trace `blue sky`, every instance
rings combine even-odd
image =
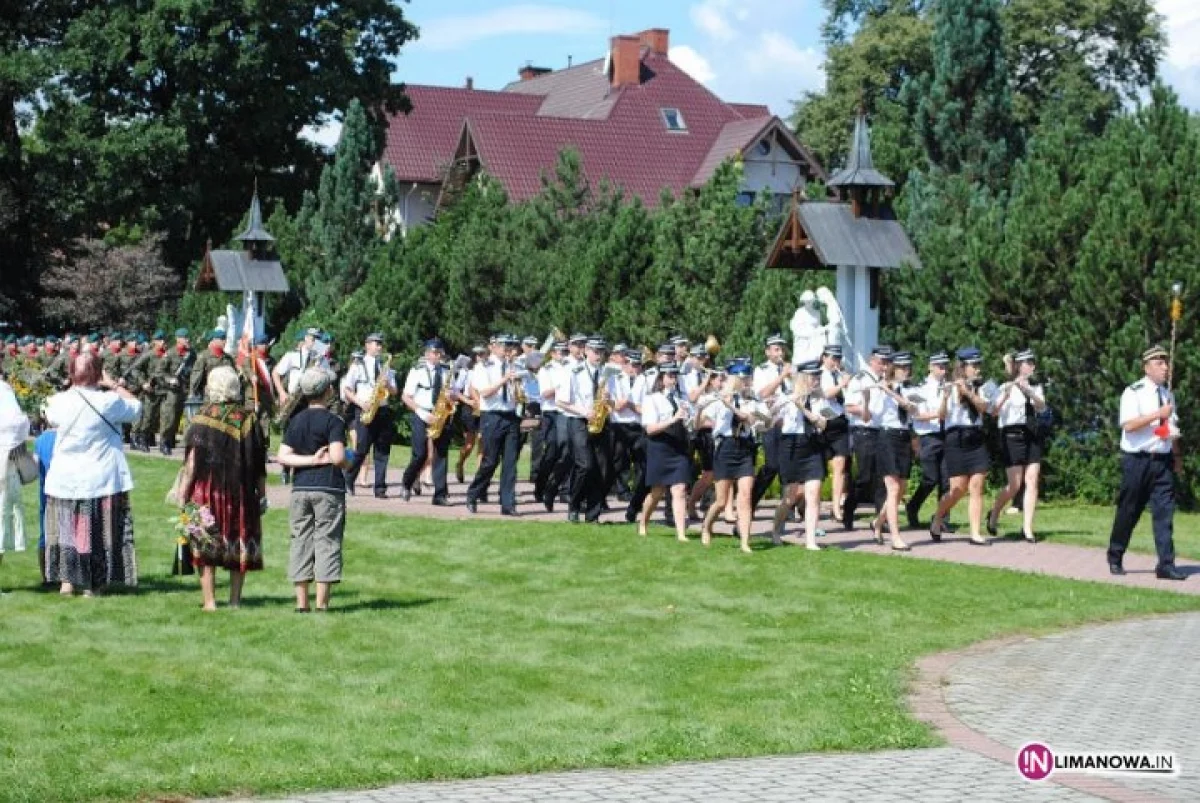
[[[670,28],[671,58],[726,101],[765,103],[780,117],[790,113],[791,101],[824,84],[819,29],[824,14],[820,0],[531,0],[522,3],[497,0],[414,0],[402,5],[411,20],[421,28],[421,37],[404,48],[395,76],[398,81],[460,87],[470,75],[478,89],[499,89],[516,78],[519,67],[527,63],[558,69],[566,66],[569,56],[577,63],[604,56],[609,36],[654,27]],[[1200,0],[1154,0],[1172,40],[1162,72],[1190,107],[1200,110]],[[318,137],[327,142],[336,139],[336,126],[331,126]]]

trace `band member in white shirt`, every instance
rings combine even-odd
[[[700,538],[706,547],[711,543],[712,529],[717,517],[728,505],[736,487],[737,493],[737,528],[742,551],[748,553],[753,518],[752,497],[755,472],[755,429],[770,419],[766,407],[754,397],[751,385],[753,371],[748,363],[733,363],[728,368],[728,378],[717,375],[715,397],[698,414],[698,426],[711,425],[714,445],[714,475],[716,486],[716,498],[705,514]]]
[[[835,520],[841,520],[850,460],[853,454],[850,439],[849,422],[845,413],[845,391],[854,376],[843,369],[843,350],[840,345],[830,344],[825,347],[822,358],[823,364],[821,387],[827,405],[833,416],[827,421],[824,436],[832,483],[832,513]]]
[[[772,538],[775,543],[800,543],[795,537],[782,537],[785,521],[804,493],[805,545],[809,551],[820,550],[816,541],[821,489],[825,475],[825,454],[822,433],[824,420],[820,413],[823,397],[820,386],[821,364],[814,361],[799,365],[794,386],[786,393],[777,395],[769,407],[780,428],[779,461],[781,499],[774,516]]]
[[[470,380],[474,368],[487,359],[488,349],[480,344],[472,348],[472,366],[460,371],[454,378],[453,388],[460,401],[456,413],[462,431],[463,445],[458,455],[455,472],[457,482],[461,484],[465,482],[465,464],[478,442],[480,417],[479,412],[479,398],[471,391]]]
[[[938,542],[943,532],[943,522],[953,508],[964,496],[969,495],[970,541],[977,545],[989,545],[988,540],[981,534],[986,476],[990,466],[983,426],[984,415],[989,409],[994,393],[993,383],[984,383],[980,377],[982,354],[978,348],[969,347],[958,350],[953,380],[945,389],[942,396],[941,415],[946,427],[946,441],[945,450],[947,470],[950,477],[950,491],[941,501],[931,523],[930,534]]]
[[[645,390],[640,363],[642,356],[637,350],[626,347],[621,354],[621,374],[613,379],[613,411],[610,416],[610,429],[613,445],[613,470],[618,499],[631,506],[626,509],[626,520],[632,523],[640,507],[632,507],[633,500],[638,497],[638,503],[643,502],[646,491],[644,483],[644,448],[640,409]]]
[[[1033,524],[1039,493],[1040,470],[1044,448],[1044,438],[1039,428],[1038,417],[1046,408],[1044,389],[1035,383],[1036,357],[1032,350],[1026,349],[1013,356],[1005,355],[1004,361],[1008,378],[995,402],[994,411],[1000,429],[1002,454],[1006,472],[1007,485],[997,496],[987,520],[988,534],[997,535],[999,515],[1024,485],[1023,507],[1023,534],[1025,541],[1037,542]]]
[[[599,521],[609,484],[607,480],[611,457],[608,450],[609,442],[603,430],[598,433],[589,432],[595,413],[595,402],[603,392],[612,398],[611,380],[604,374],[608,345],[601,337],[587,340],[584,361],[570,369],[571,378],[569,396],[556,398],[560,412],[567,416],[574,464],[570,485],[568,521],[578,523],[581,518],[591,523]]]
[[[864,403],[879,426],[876,456],[876,469],[886,490],[883,504],[872,524],[876,543],[883,544],[883,529],[885,524],[891,536],[892,550],[905,551],[911,549],[899,536],[899,505],[906,488],[912,461],[911,417],[919,408],[904,395],[912,392],[908,385],[912,364],[912,355],[907,352],[895,352],[889,367],[874,388],[864,390]]]
[[[451,422],[447,421],[436,441],[430,438],[427,429],[439,398],[444,392],[451,401],[456,399],[449,368],[443,363],[444,345],[440,339],[434,338],[424,342],[424,360],[408,372],[401,399],[410,412],[410,421],[412,436],[412,451],[411,458],[402,478],[400,494],[407,501],[432,451],[432,477],[434,488],[433,505],[448,506],[448,459],[452,430]]]
[[[522,413],[530,430],[523,433],[523,439],[527,439],[530,445],[530,457],[529,482],[535,482],[537,470],[545,448],[545,444],[542,438],[541,423],[542,403],[538,373],[542,356],[538,349],[539,343],[536,337],[526,336],[521,343],[523,363],[528,368],[531,360],[536,368],[528,370],[522,381],[523,392],[526,400]]]
[[[906,505],[907,523],[910,529],[918,529],[920,525],[919,512],[921,507],[932,492],[937,489],[939,501],[949,491],[949,478],[946,472],[944,454],[945,436],[943,423],[940,417],[942,395],[950,360],[946,352],[936,352],[929,357],[929,372],[925,382],[915,390],[921,400],[918,404],[918,411],[912,417],[914,433],[918,436],[921,479],[919,486]],[[951,531],[948,525],[943,524],[945,531]]]
[[[300,377],[307,368],[318,367],[329,367],[324,364],[316,346],[317,338],[321,335],[320,330],[314,327],[304,331],[296,348],[286,353],[271,372],[278,402],[281,407],[287,403],[287,399],[298,390]]]
[[[689,403],[677,386],[679,368],[675,362],[665,362],[658,366],[651,392],[643,399],[642,422],[646,435],[647,462],[646,483],[650,490],[642,506],[638,530],[638,535],[647,536],[650,516],[669,488],[677,540],[687,542],[686,487],[691,478],[692,468],[689,452],[690,444],[686,424],[692,414]]]
[[[872,419],[863,402],[863,390],[876,385],[889,367],[894,350],[890,346],[881,344],[873,349],[866,368],[855,375],[847,387],[845,395],[845,408],[850,426],[854,465],[852,478],[842,512],[843,525],[848,530],[854,529],[854,517],[857,505],[873,502],[877,511],[881,509],[885,496],[882,480],[876,468],[876,458],[879,434],[879,423]]]
[[[768,360],[756,368],[753,377],[753,388],[759,400],[770,408],[777,395],[790,392],[794,379],[794,368],[786,358],[785,350],[787,339],[777,332],[767,338],[765,352]],[[779,473],[778,448],[780,434],[778,420],[765,430],[762,439],[764,454],[764,462],[757,474],[753,491],[752,506],[756,508],[771,484]]]
[[[1124,575],[1123,556],[1128,546],[1132,532],[1147,504],[1151,507],[1154,541],[1158,559],[1156,578],[1182,582],[1188,576],[1176,568],[1173,538],[1173,518],[1175,506],[1174,474],[1181,474],[1182,468],[1178,412],[1174,395],[1167,385],[1170,371],[1167,351],[1156,345],[1142,354],[1144,377],[1125,389],[1120,400],[1119,422],[1121,429],[1121,464],[1122,476],[1116,513],[1107,554],[1110,572],[1115,575]]]
[[[471,513],[475,513],[481,496],[486,494],[497,467],[501,468],[500,491],[501,514],[508,516],[517,516],[516,485],[517,467],[520,445],[520,430],[516,407],[516,384],[519,380],[519,373],[508,357],[508,346],[517,341],[512,335],[495,335],[491,340],[491,356],[477,365],[472,372],[471,387],[480,400],[480,435],[483,446],[483,454],[479,470],[468,488],[466,506]]]
[[[553,350],[537,371],[537,382],[539,391],[541,415],[539,437],[543,449],[536,466],[534,478],[534,497],[538,502],[543,502],[543,494],[560,460],[560,456],[566,448],[561,441],[565,436],[565,432],[560,436],[558,423],[560,415],[556,402],[556,389],[559,372],[563,370],[563,363],[570,352],[566,341],[558,341],[553,344]]]
[[[394,371],[386,366],[381,358],[384,336],[380,333],[372,333],[365,338],[363,359],[351,366],[341,383],[341,394],[347,410],[353,413],[352,425],[356,435],[355,457],[345,476],[347,492],[353,495],[356,480],[368,453],[373,452],[375,477],[374,494],[376,498],[387,498],[386,472],[395,430],[395,420],[391,400],[398,392]],[[364,406],[369,404],[379,383],[386,384],[386,395],[370,425],[363,424],[361,417]]]

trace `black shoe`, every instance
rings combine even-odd
[[[631,511],[627,510],[625,514],[625,521],[630,524],[634,523],[637,519],[637,515],[636,511]]]
[[[627,504],[633,499],[633,493],[626,491],[618,493],[617,498],[619,502]]]
[[[501,507],[501,515],[506,516],[510,516],[514,517],[518,515],[517,510],[512,507]]]
[[[936,543],[940,542],[943,534],[946,530],[946,525],[943,523],[939,524],[936,517],[930,523],[929,532],[932,540]]]
[[[1155,573],[1156,578],[1167,580],[1182,581],[1187,579],[1187,575],[1182,572],[1173,566],[1157,569]]]
[[[434,506],[450,506],[449,500],[443,496],[435,496],[431,503]]]
[[[420,481],[418,480],[411,490],[411,494],[417,496],[422,496],[423,490]]]
[[[580,517],[579,513],[575,511],[568,512],[568,522],[576,524],[580,522]]]
[[[591,524],[600,524],[601,520],[599,516],[591,517],[593,516],[588,516],[585,518],[585,522]]]
[[[477,501],[483,504],[489,504],[489,498],[488,494],[484,493],[479,496]]]
[[[356,496],[355,486],[354,483],[348,482],[346,484],[346,491],[348,495],[352,497]]]
[[[1109,562],[1109,568],[1110,574],[1118,576],[1122,576],[1126,573],[1121,563]]]
[[[469,499],[466,503],[466,508],[470,513],[475,514],[477,513],[477,503]]]
[[[403,501],[408,502],[411,497],[411,493],[412,493],[408,487],[402,485],[399,492],[399,496]]]
[[[554,506],[554,501],[553,497],[546,496],[542,501],[546,511],[549,513],[553,512]]]
[[[374,490],[374,497],[378,499],[388,499],[388,494],[385,488],[381,490]]]
[[[159,449],[160,453],[166,456],[171,456],[171,450],[169,446],[165,443],[160,445]]]
[[[986,526],[987,532],[994,537],[998,535],[998,524],[997,520],[998,516],[994,510],[987,515]]]

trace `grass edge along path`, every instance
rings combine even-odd
[[[664,527],[642,541],[619,527],[588,528],[515,522],[453,523],[353,514],[347,533],[346,578],[329,615],[295,615],[286,578],[286,512],[273,510],[267,519],[267,571],[250,576],[243,610],[202,614],[194,578],[170,578],[170,509],[161,503],[175,468],[158,460],[136,459],[134,500],[142,587],[136,594],[66,600],[36,589],[33,553],[6,556],[0,583],[14,591],[0,600],[0,672],[6,680],[0,715],[0,800],[13,801],[119,800],[237,795],[369,787],[404,781],[822,751],[856,751],[933,746],[939,738],[908,711],[906,701],[917,658],[1008,634],[1039,634],[1084,623],[1200,609],[1193,597],[948,564],[851,553],[764,549],[743,557],[729,538],[710,548],[678,544]]]

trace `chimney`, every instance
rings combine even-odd
[[[465,89],[470,90],[474,90],[474,84],[472,76],[467,76],[465,80]]]
[[[533,65],[528,63],[519,70],[519,76],[521,81],[527,81],[552,72],[550,68],[531,66]]]
[[[669,49],[669,29],[657,28],[653,28],[643,31],[637,35],[641,45],[649,49],[651,53],[667,57]]]
[[[614,36],[611,41],[611,84],[613,88],[640,84],[641,52],[642,43],[638,36],[632,35]]]

